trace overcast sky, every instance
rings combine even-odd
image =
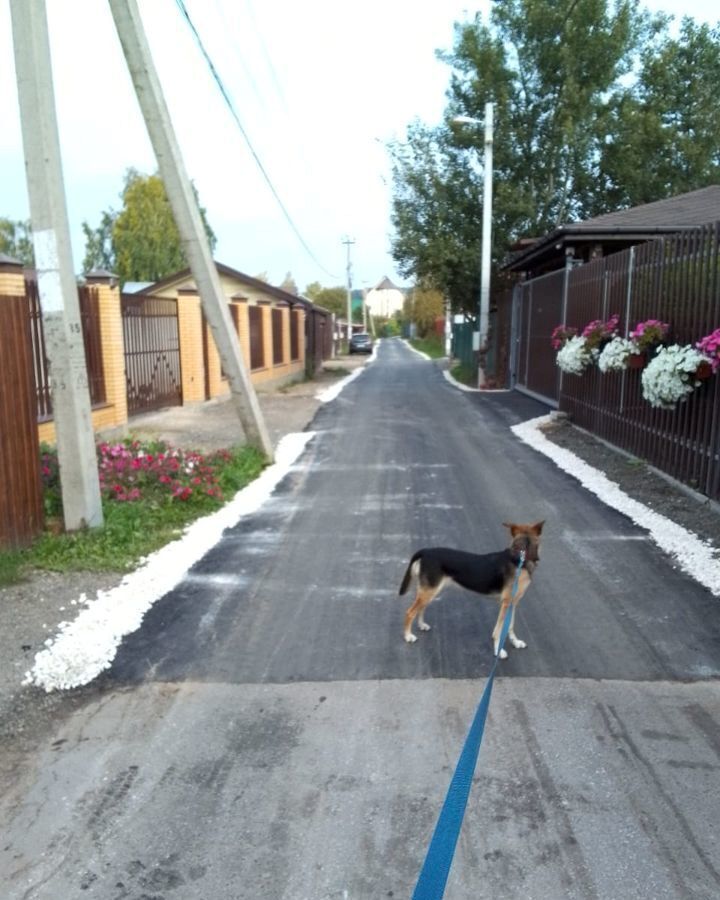
[[[389,251],[390,183],[386,141],[404,136],[407,125],[415,118],[434,124],[441,121],[450,69],[435,59],[435,50],[452,47],[453,23],[489,10],[489,0],[473,4],[456,0],[419,3],[415,0],[365,0],[360,4],[337,0],[185,0],[187,8],[232,99],[246,134],[303,241],[288,223],[222,99],[175,0],[140,0],[143,20],[187,168],[218,239],[215,256],[220,261],[250,275],[266,274],[277,285],[290,271],[302,292],[312,280],[327,285],[345,284],[346,237],[350,237],[354,288],[373,286],[385,275],[402,284]],[[67,199],[76,270],[80,271],[84,250],[81,221],[97,226],[102,210],[119,207],[124,173],[129,166],[149,174],[157,169],[106,0],[47,0],[55,89]],[[0,98],[4,121],[0,130],[0,215],[16,220],[29,218],[13,60],[9,0],[0,0]],[[714,23],[720,18],[708,0],[648,0],[647,7]]]

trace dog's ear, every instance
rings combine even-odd
[[[516,535],[518,529],[516,524],[512,523],[502,522],[503,526],[509,529],[512,537]]]
[[[538,536],[541,535],[545,520],[543,520],[539,522],[532,526],[532,529]]]

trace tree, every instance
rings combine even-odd
[[[616,92],[608,105],[605,122],[608,137],[600,147],[594,208],[599,211],[649,202],[703,187],[720,179],[720,107],[717,102],[717,86],[720,82],[720,29],[694,23],[692,19],[684,18],[677,39],[661,32],[658,41],[643,49],[638,77],[634,83]]]
[[[26,267],[34,268],[34,255],[32,239],[32,230],[30,221],[14,221],[0,216],[0,251],[16,259]]]
[[[305,296],[313,302],[339,317],[346,318],[347,314],[347,289],[341,286],[326,288],[321,286],[319,282],[314,282],[307,285],[305,292]]]
[[[414,322],[417,328],[417,337],[424,338],[434,332],[436,320],[444,316],[445,302],[442,294],[436,290],[428,289],[418,286],[411,291],[406,298],[404,306],[404,318],[409,321]]]
[[[495,109],[493,236],[493,261],[504,258],[511,241],[519,236],[542,234],[561,223],[582,217],[597,195],[592,177],[603,136],[600,129],[607,100],[635,64],[641,44],[660,29],[663,22],[639,11],[637,0],[574,0],[559,5],[555,0],[497,0],[492,4],[489,25],[477,14],[472,22],[456,24],[453,50],[438,55],[452,67],[445,124],[432,128],[415,123],[408,129],[407,142],[391,146],[393,174],[392,251],[402,273],[428,283],[449,297],[455,309],[473,310],[476,304],[481,236],[482,127],[452,124],[453,117],[460,114],[482,120],[486,101],[492,101]]]
[[[122,194],[123,207],[119,212],[108,210],[102,213],[100,225],[93,231],[85,221],[82,226],[86,237],[86,250],[84,264],[87,268],[103,267],[114,271],[123,284],[128,281],[156,281],[188,266],[162,180],[157,174],[146,176],[133,169],[128,169]],[[208,225],[204,208],[199,208],[212,253],[217,239]]]
[[[109,210],[101,213],[101,222],[97,229],[92,230],[87,222],[83,221],[82,227],[86,243],[83,264],[83,272],[89,272],[95,269],[103,269],[113,272],[115,265],[115,257],[112,240],[112,229],[117,214]]]
[[[291,272],[287,272],[285,278],[280,286],[281,289],[291,294],[298,295],[298,289],[297,284],[292,276]]]

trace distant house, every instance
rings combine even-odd
[[[501,272],[521,274],[528,279],[565,267],[568,258],[575,262],[587,262],[669,234],[673,234],[720,220],[720,184],[707,187],[666,199],[593,217],[584,221],[564,224],[540,238],[524,238],[512,246],[508,260],[501,268]]]
[[[383,318],[390,318],[397,312],[401,312],[404,304],[405,294],[402,289],[393,284],[386,275],[376,286],[367,292],[366,304],[371,315]]]
[[[216,267],[223,292],[227,300],[243,353],[254,384],[276,384],[303,376],[307,371],[316,372],[331,354],[332,317],[328,312],[313,305],[310,301],[216,261]],[[190,360],[183,360],[182,374],[184,402],[220,396],[229,390],[211,334],[202,314],[199,295],[191,272],[189,267],[129,295],[139,301],[146,297],[182,299],[185,309],[190,303],[196,310],[198,337],[198,355],[192,366],[199,370],[190,376]]]

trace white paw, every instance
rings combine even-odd
[[[510,636],[510,640],[514,648],[519,649],[525,649],[527,646],[526,642],[517,638],[513,636]]]
[[[421,631],[427,631],[431,630],[431,626],[428,624],[424,622],[418,624],[418,626]]]
[[[501,649],[499,654],[499,658],[502,659],[506,659],[508,656],[507,652],[505,649]]]
[[[412,643],[416,641],[417,640],[417,636],[411,633],[406,633],[404,636],[405,641],[408,643]]]

